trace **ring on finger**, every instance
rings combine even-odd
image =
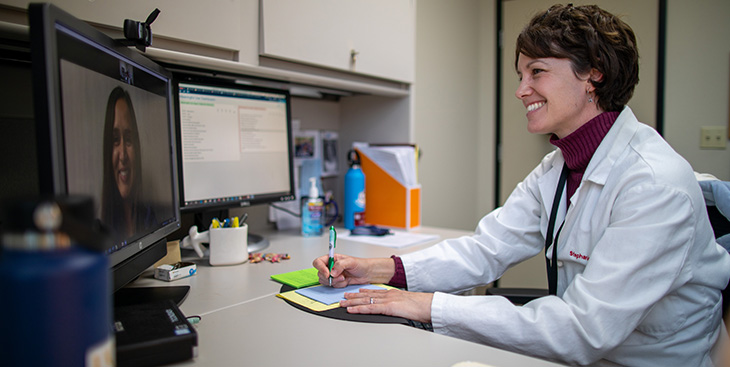
[[[368,303],[372,304],[375,304],[375,300],[371,297],[370,298],[370,302]]]

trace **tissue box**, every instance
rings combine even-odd
[[[182,278],[194,275],[196,272],[196,264],[191,262],[179,262],[172,264],[165,264],[158,266],[155,270],[155,278],[166,281],[171,281]]]

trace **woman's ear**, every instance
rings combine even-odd
[[[590,77],[591,82],[595,83],[599,83],[603,81],[604,77],[603,73],[598,70],[594,68],[592,68],[590,72],[589,79]]]

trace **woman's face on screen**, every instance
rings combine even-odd
[[[129,199],[133,189],[134,177],[137,173],[134,165],[136,153],[132,137],[137,133],[133,129],[130,121],[129,108],[126,102],[122,98],[116,102],[113,129],[113,139],[112,164],[115,181],[120,194],[123,199]]]

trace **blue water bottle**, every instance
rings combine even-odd
[[[352,229],[358,226],[364,225],[365,217],[365,176],[360,166],[361,163],[359,153],[353,149],[348,152],[348,160],[350,167],[345,176],[344,189],[344,224],[346,229]]]
[[[0,256],[0,314],[4,316],[0,343],[0,357],[4,366],[107,366],[114,364],[114,340],[112,330],[112,311],[108,261],[103,251],[108,245],[108,237],[92,230],[95,224],[93,202],[90,198],[55,198],[51,200],[35,200],[14,204],[3,211],[3,229]]]

